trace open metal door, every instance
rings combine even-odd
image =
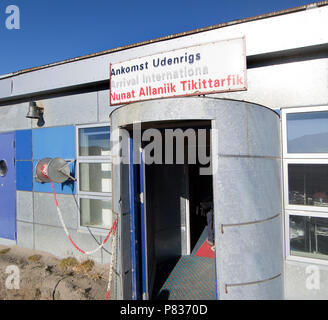
[[[141,232],[141,243],[142,277],[142,300],[149,300],[148,277],[148,262],[147,251],[148,253],[147,246],[147,221],[146,212],[145,179],[145,166],[143,149],[140,147],[140,210]]]
[[[15,179],[16,181],[15,164],[15,133],[7,133],[5,134],[0,134],[0,238],[4,238],[10,240],[16,240],[16,186]]]
[[[142,280],[142,296],[143,300],[150,300],[151,298],[154,285],[155,281],[156,267],[155,246],[155,238],[154,217],[152,213],[147,211],[147,202],[146,193],[147,195],[146,178],[145,155],[143,149],[140,149],[140,215],[141,242]],[[152,186],[148,186],[149,189]]]
[[[130,179],[129,184],[130,190],[130,230],[131,252],[132,278],[132,300],[138,300],[140,297],[140,292],[139,259],[139,221],[138,217],[139,211],[138,203],[139,205],[138,192],[139,188],[138,183],[138,165],[135,164],[133,158],[133,139],[131,136],[129,139],[130,154],[129,157],[129,175]]]

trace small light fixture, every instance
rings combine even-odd
[[[43,113],[44,109],[42,108],[37,106],[36,102],[32,101],[31,101],[29,105],[29,110],[27,116],[26,114],[26,118],[35,119],[39,120],[43,117]]]

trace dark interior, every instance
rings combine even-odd
[[[212,175],[203,176],[199,174],[200,163],[192,164],[187,164],[187,157],[185,157],[185,164],[153,164],[145,166],[145,176],[147,231],[148,278],[149,296],[152,299],[167,299],[161,288],[181,257],[188,254],[187,250],[186,213],[189,201],[190,229],[190,255],[208,223],[205,214],[201,215],[199,208],[199,203],[205,199],[208,201],[213,201]],[[198,122],[196,127],[194,122],[192,128],[205,128],[208,130],[207,139],[207,145],[205,149],[208,153],[210,148],[209,131],[209,122]],[[158,125],[161,127],[163,140],[165,143],[164,128],[176,128],[180,123],[176,123],[172,126],[164,125]],[[185,140],[185,154],[187,154],[189,141]],[[189,129],[185,121],[180,128]],[[165,157],[164,144],[163,142],[163,162]]]

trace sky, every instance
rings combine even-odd
[[[0,75],[81,56],[156,38],[230,21],[303,5],[315,2],[303,0],[187,0],[140,0],[136,1],[118,0],[94,0],[90,1],[82,0],[0,0]],[[13,10],[6,12],[9,5],[15,5],[19,10],[19,29],[8,29],[5,24],[9,20],[12,25],[18,21],[12,19]]]

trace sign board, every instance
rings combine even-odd
[[[221,92],[236,91],[247,90],[246,65],[245,38],[237,38],[194,46],[144,57],[131,60],[120,63],[112,64],[110,68],[110,104],[111,106],[140,101],[163,98],[210,94]]]

